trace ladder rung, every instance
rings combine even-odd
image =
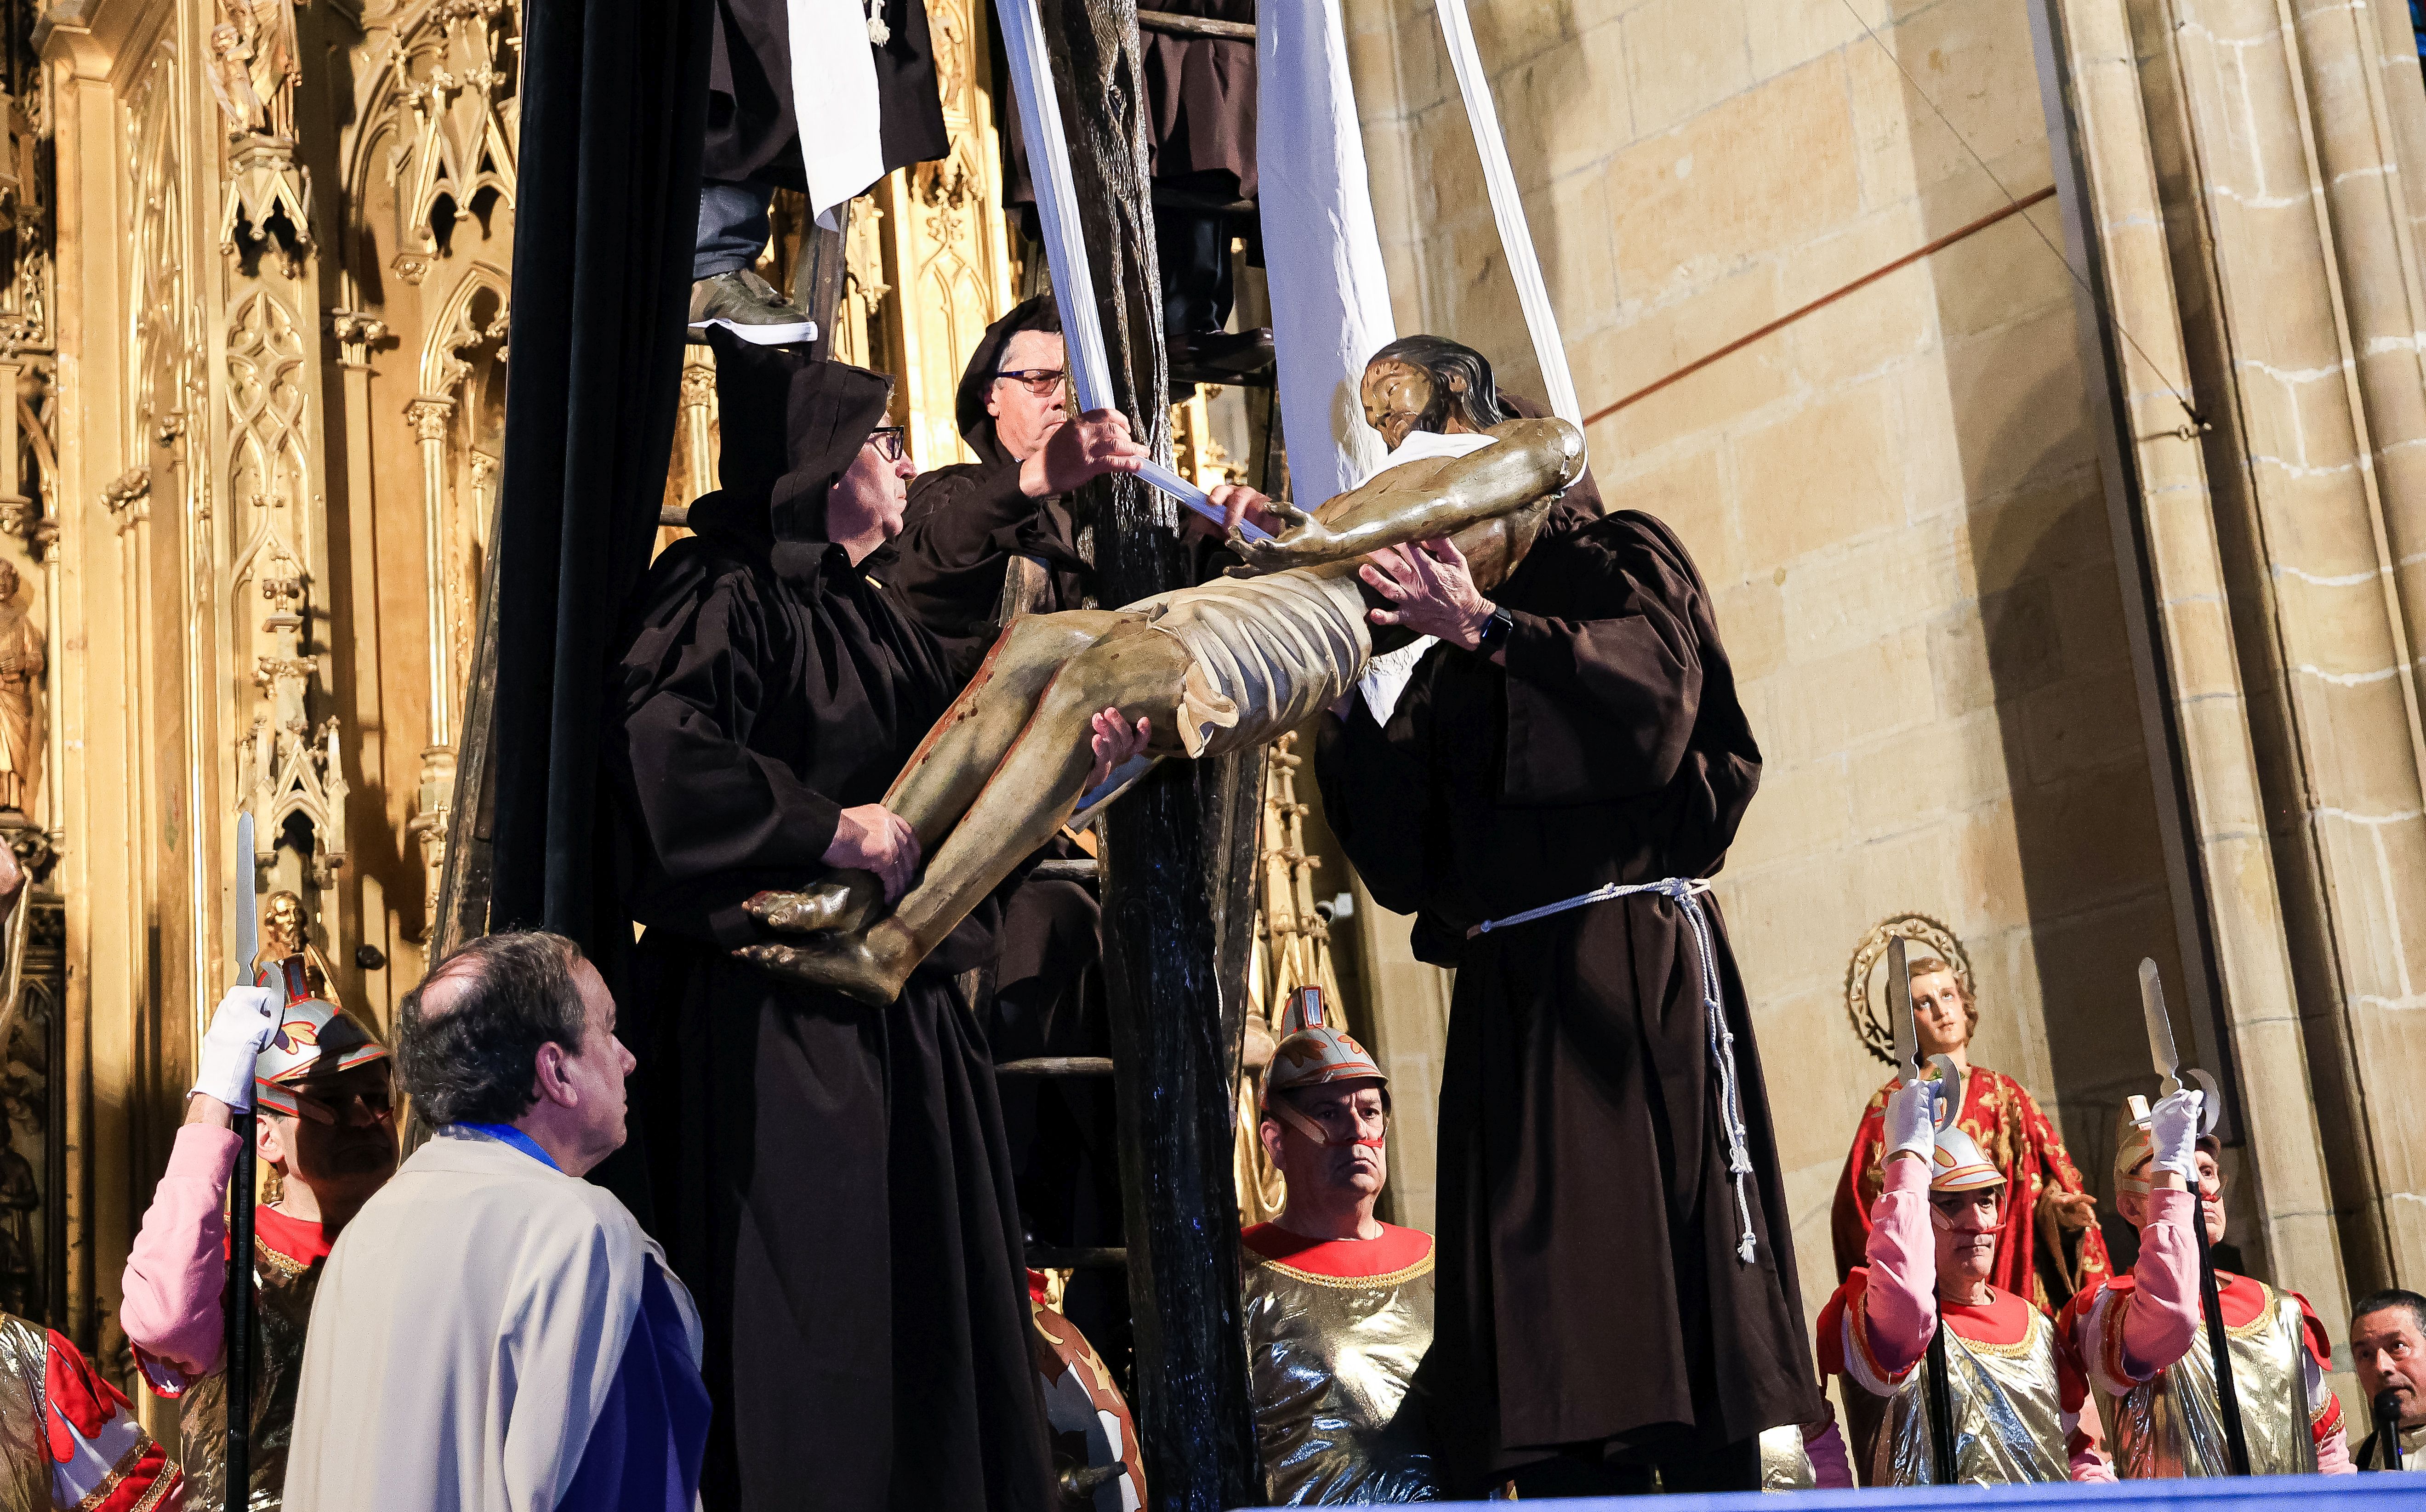
[[[1124,1267],[1126,1262],[1125,1249],[1122,1247],[1062,1247],[1030,1245],[1026,1251],[1027,1264],[1033,1269],[1102,1269]]]
[[[1140,8],[1137,13],[1140,30],[1211,40],[1255,41],[1257,33],[1254,24]]]
[[[1080,857],[1068,859],[1054,859],[1038,862],[1029,875],[1034,878],[1088,882],[1097,880],[1100,875],[1098,863],[1094,858]]]
[[[1108,1076],[1113,1074],[1113,1063],[1110,1058],[1099,1056],[1048,1056],[1019,1059],[999,1064],[995,1069],[998,1075],[1071,1076]]]

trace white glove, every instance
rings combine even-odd
[[[217,1007],[199,1049],[197,1077],[190,1092],[209,1096],[238,1112],[251,1111],[256,1058],[278,1027],[278,1011],[283,993],[268,988],[236,987],[230,989]]]
[[[1907,1150],[1927,1163],[1933,1159],[1935,1148],[1934,1099],[1937,1089],[1933,1084],[1924,1081],[1901,1087],[1891,1096],[1884,1111],[1884,1129],[1888,1156]]]
[[[2195,1152],[2202,1121],[2203,1093],[2195,1088],[2185,1087],[2160,1100],[2151,1112],[2150,1143],[2154,1153],[2153,1169],[2179,1174],[2190,1185],[2198,1182]]]

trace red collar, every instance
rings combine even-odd
[[[1941,1313],[1949,1327],[1965,1339],[1995,1345],[2009,1345],[2021,1343],[2029,1334],[2034,1309],[2017,1295],[1991,1285],[1989,1302],[1976,1305],[1940,1302]]]
[[[1253,1254],[1302,1271],[1336,1279],[1361,1279],[1383,1276],[1412,1267],[1429,1259],[1432,1250],[1432,1237],[1417,1231],[1383,1223],[1383,1233],[1375,1240],[1317,1240],[1299,1235],[1268,1221],[1242,1231],[1242,1242]]]
[[[256,1241],[300,1265],[309,1265],[331,1253],[332,1244],[319,1222],[299,1219],[283,1214],[266,1204],[256,1206],[255,1219]]]

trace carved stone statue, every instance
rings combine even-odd
[[[1465,554],[1478,586],[1495,586],[1524,557],[1553,499],[1582,472],[1583,437],[1561,420],[1514,420],[1490,428],[1496,443],[1464,456],[1402,463],[1325,506],[1318,517],[1279,505],[1290,526],[1275,540],[1237,546],[1252,564],[1229,578],[1162,594],[1120,610],[1074,610],[1016,619],[887,794],[883,804],[913,827],[927,861],[921,878],[887,915],[873,874],[844,871],[801,892],[760,893],[749,910],[770,927],[809,937],[801,944],[755,943],[738,954],[780,974],[835,989],[876,1006],[894,1002],[913,970],[1016,865],[1087,804],[1099,809],[1164,755],[1210,756],[1275,740],[1346,693],[1374,653],[1357,567],[1368,552],[1447,536]],[[1151,754],[1083,795],[1092,761],[1085,738],[1092,715],[1110,706],[1152,721]]]
[[[294,141],[294,92],[301,72],[292,0],[218,0],[218,22],[210,32],[209,81],[235,135],[264,137],[290,144]]]
[[[25,610],[15,603],[21,580],[13,565],[0,560],[0,811],[32,812],[41,778],[39,689],[46,663],[44,639]]]

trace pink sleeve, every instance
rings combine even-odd
[[[121,1322],[132,1343],[140,1351],[194,1377],[217,1365],[223,1348],[222,1293],[227,1263],[223,1199],[239,1144],[233,1131],[189,1123],[179,1130],[169,1164],[130,1252],[123,1280]]]
[[[1900,1376],[1922,1358],[1936,1321],[1933,1234],[1930,1224],[1926,1162],[1917,1159],[1891,1158],[1886,1166],[1884,1190],[1872,1209],[1872,1225],[1866,1249],[1869,1279],[1861,1316],[1869,1355],[1889,1376]]]
[[[2196,1237],[2189,1224],[2198,1220],[2191,1193],[2158,1187],[2150,1193],[2149,1221],[2143,1228],[2132,1295],[2124,1301],[2121,1364],[2135,1382],[2149,1379],[2183,1357],[2189,1350],[2202,1321]]]
[[[1851,1472],[1847,1448],[1836,1423],[1832,1420],[1823,1432],[1816,1437],[1805,1436],[1805,1451],[1814,1468],[1816,1489],[1850,1489],[1855,1487]]]
[[[2316,1445],[2319,1473],[2331,1475],[2355,1473],[2356,1469],[2350,1456],[2344,1428],[2337,1424]]]

